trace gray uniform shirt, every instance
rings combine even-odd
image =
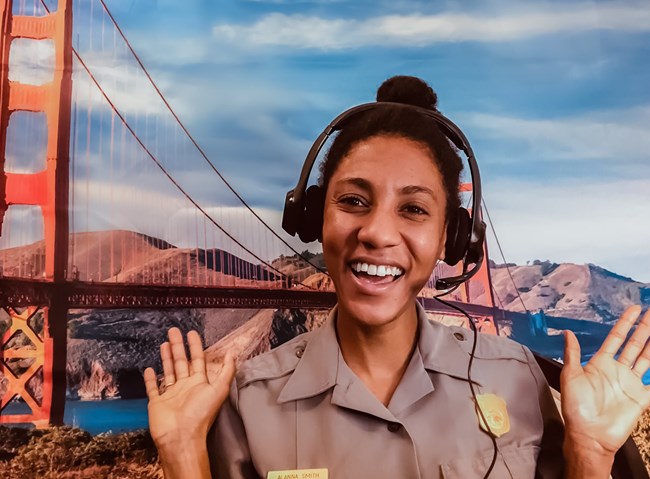
[[[492,439],[481,429],[467,378],[467,370],[473,334],[463,328],[449,327],[428,320],[424,311],[418,306],[419,340],[407,368],[387,407],[382,404],[350,369],[342,357],[335,333],[336,308],[320,329],[299,336],[270,352],[251,359],[241,366],[231,389],[230,400],[224,404],[208,436],[208,444],[213,476],[220,478],[266,478],[269,471],[328,468],[329,479],[360,478],[483,478],[493,457]],[[479,334],[472,371],[476,394],[491,393],[505,399],[511,430],[497,439],[498,457],[490,478],[561,478],[564,467],[562,452],[563,425],[549,388],[531,352],[524,346],[505,338]]]

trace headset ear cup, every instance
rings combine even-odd
[[[461,207],[457,211],[455,215],[450,219],[447,228],[447,236],[445,246],[445,256],[444,260],[448,265],[453,266],[463,259],[467,253],[470,241],[472,220],[467,209]]]
[[[298,226],[298,235],[303,242],[308,243],[318,240],[321,240],[324,209],[324,189],[316,185],[312,185],[305,191],[305,200],[303,214],[300,222]]]

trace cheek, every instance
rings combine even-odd
[[[409,243],[411,251],[421,266],[426,269],[433,269],[443,250],[445,241],[445,237],[444,228],[441,232],[441,227],[435,227],[428,230],[417,235],[414,235],[407,239]]]
[[[330,209],[326,208],[324,215],[322,234],[322,247],[326,263],[333,262],[344,247],[345,239],[347,236],[345,226],[338,215]]]

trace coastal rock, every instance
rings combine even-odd
[[[84,400],[91,399],[110,399],[118,397],[118,389],[113,375],[106,372],[99,361],[92,361],[90,367],[90,371],[86,376],[81,379],[77,392],[80,399]]]

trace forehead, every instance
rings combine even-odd
[[[371,183],[376,182],[388,182],[401,186],[421,184],[437,190],[443,187],[442,176],[428,148],[420,143],[406,138],[393,136],[376,136],[357,143],[342,159],[332,178],[332,182],[351,177],[358,177],[366,179]]]

